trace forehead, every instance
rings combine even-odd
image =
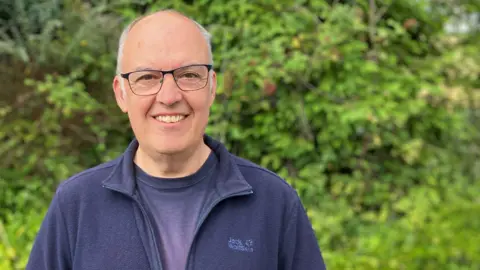
[[[197,63],[207,63],[209,59],[208,46],[205,38],[195,24],[187,18],[174,14],[161,14],[144,18],[135,24],[128,34],[124,46],[122,65],[124,70],[130,70],[138,68],[140,66],[146,66],[151,68],[166,69],[172,69],[183,65]]]

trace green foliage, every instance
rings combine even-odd
[[[15,12],[26,12],[31,15],[33,21],[15,22],[21,19],[13,16],[7,25],[7,29],[21,28],[22,37],[31,43],[10,39],[15,48],[29,52],[28,60],[18,55],[8,58],[7,63],[11,63],[13,68],[2,67],[6,72],[2,74],[2,80],[13,83],[1,92],[5,98],[0,105],[1,126],[0,139],[7,142],[0,147],[0,152],[4,158],[4,168],[14,168],[26,176],[35,175],[53,184],[60,179],[64,179],[75,172],[111,158],[118,153],[118,149],[107,148],[106,142],[108,126],[119,128],[126,122],[111,114],[112,109],[101,104],[106,100],[107,93],[99,90],[111,81],[102,74],[112,74],[114,67],[112,50],[116,43],[109,37],[116,37],[118,31],[110,33],[115,16],[102,14],[106,9],[103,5],[89,7],[75,1],[68,2],[61,8],[59,3],[52,5],[45,11],[33,3],[23,2],[26,6],[17,5]],[[35,39],[37,29],[45,29],[53,21],[59,21],[62,25],[48,33],[37,34],[50,45],[48,47]],[[35,23],[43,23],[45,27],[34,26]],[[94,30],[102,24],[101,31]],[[23,49],[19,44],[28,44]],[[23,164],[18,169],[16,164]]]
[[[37,232],[44,217],[46,212],[46,208],[39,211],[33,209],[29,209],[14,213],[9,213],[5,219],[0,220],[0,268],[7,270],[16,270],[25,269],[28,260],[28,256]]]
[[[469,33],[456,34],[444,32],[446,24],[479,7],[475,1],[303,1],[166,1],[159,2],[143,1],[133,4],[117,1],[111,4],[98,3],[90,7],[79,1],[68,1],[40,12],[35,1],[19,1],[14,12],[28,12],[30,19],[0,13],[0,17],[10,23],[0,32],[7,38],[0,43],[0,50],[8,51],[7,64],[1,66],[0,79],[13,82],[0,91],[7,102],[0,104],[0,139],[5,142],[0,148],[4,161],[0,174],[0,203],[6,206],[1,212],[0,268],[7,269],[21,268],[40,217],[25,221],[29,208],[38,213],[46,209],[55,184],[76,172],[112,158],[122,151],[132,136],[125,118],[120,115],[109,90],[114,71],[116,42],[120,31],[119,18],[132,19],[144,11],[153,11],[162,8],[174,8],[191,16],[206,26],[213,35],[214,58],[218,81],[217,99],[212,111],[208,133],[221,140],[235,153],[279,173],[297,189],[307,209],[329,269],[475,269],[480,267],[479,233],[480,223],[474,218],[480,210],[480,105],[479,78],[480,70],[478,22]],[[24,230],[29,231],[12,245],[15,234]],[[22,38],[12,32],[13,26],[22,29]]]
[[[106,8],[114,8],[98,2],[96,6],[89,6],[79,1],[67,1],[61,5],[59,1],[16,1],[12,3],[0,2],[0,18],[2,22],[0,48],[1,53],[0,78],[4,84],[0,92],[0,139],[4,142],[0,147],[0,154],[3,156],[0,177],[0,269],[24,269],[33,240],[58,182],[85,168],[111,159],[120,153],[129,139],[124,130],[128,128],[126,120],[114,113],[116,109],[111,101],[110,92],[103,91],[111,81],[105,74],[113,74],[116,40],[121,27],[119,17],[106,12]]]
[[[104,16],[110,7],[99,0],[94,7],[80,0],[64,1],[53,0],[45,1],[19,0],[17,1],[2,1],[0,8],[4,13],[0,15],[0,36],[2,40],[0,44],[0,52],[12,55],[17,59],[28,64],[30,69],[38,67],[50,68],[58,72],[64,68],[80,65],[85,51],[85,47],[90,48],[90,53],[95,53],[99,56],[108,52],[116,41],[108,38],[112,31],[118,31],[120,21],[114,16]]]

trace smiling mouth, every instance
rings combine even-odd
[[[154,117],[156,120],[164,123],[176,123],[181,121],[188,117],[188,115],[161,115]]]

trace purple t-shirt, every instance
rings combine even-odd
[[[159,246],[162,264],[164,270],[172,270],[185,269],[187,257],[193,238],[196,225],[205,202],[208,190],[212,187],[211,184],[216,176],[218,160],[213,150],[207,160],[197,172],[189,176],[171,179],[154,177],[149,175],[136,165],[135,167],[138,190],[143,203],[147,209],[156,229],[157,242]]]

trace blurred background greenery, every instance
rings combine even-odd
[[[347,1],[293,0],[237,0],[163,1],[0,0],[0,157],[0,270],[24,269],[35,236],[57,184],[74,173],[111,159],[122,153],[132,137],[127,118],[116,106],[111,88],[118,40],[122,27],[138,15],[162,8],[173,8],[185,13],[203,24],[213,35],[214,58],[219,88],[216,102],[213,108],[208,133],[226,144],[231,151],[277,172],[297,189],[308,211],[329,269],[480,269],[480,107],[479,0],[353,0]]]

